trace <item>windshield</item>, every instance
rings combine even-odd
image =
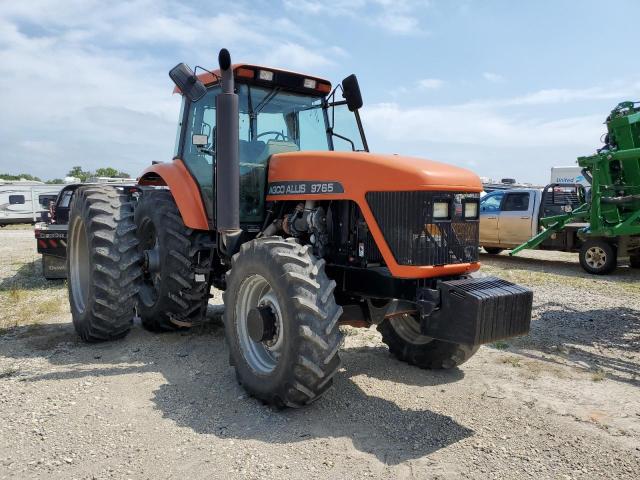
[[[271,89],[246,85],[240,85],[238,90],[240,107],[240,145],[241,159],[245,150],[262,150],[267,157],[274,153],[285,151],[312,150],[329,150],[329,146],[322,104],[322,98],[282,91],[278,87]]]
[[[286,151],[311,150],[363,150],[363,145],[355,118],[344,104],[329,109],[325,116],[322,98],[285,91],[278,87],[267,88],[242,84],[238,89],[240,108],[240,153],[243,158],[243,151],[253,152],[261,149],[267,157],[274,153]],[[327,135],[328,126],[334,135]]]

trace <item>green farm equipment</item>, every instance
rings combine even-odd
[[[585,177],[591,184],[591,190],[580,206],[564,214],[556,215],[540,219],[541,232],[523,244],[512,250],[510,254],[514,255],[522,250],[535,248],[571,223],[585,222],[586,226],[580,229],[578,235],[582,241],[580,252],[580,263],[587,272],[595,274],[608,274],[616,268],[618,257],[629,257],[631,267],[640,268],[640,109],[639,102],[626,101],[619,104],[612,110],[606,121],[608,131],[604,140],[605,145],[593,155],[580,157],[576,160]]]

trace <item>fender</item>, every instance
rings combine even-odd
[[[198,186],[181,159],[176,158],[170,163],[161,163],[153,165],[144,170],[142,174],[138,179],[138,185],[145,186],[165,186],[169,187],[185,225],[190,228],[201,230],[209,230],[209,224]]]

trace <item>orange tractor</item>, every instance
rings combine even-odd
[[[478,268],[479,194],[482,189],[478,176],[466,170],[422,159],[369,153],[359,113],[363,100],[354,74],[335,88],[325,79],[257,65],[232,64],[227,49],[219,54],[219,70],[197,74],[181,63],[169,73],[183,99],[174,158],[171,163],[155,163],[142,173],[135,187],[89,186],[78,189],[72,202],[68,238],[68,280],[71,310],[76,331],[88,342],[122,338],[130,329],[136,312],[145,327],[158,332],[186,328],[203,320],[212,286],[224,291],[226,339],[237,378],[250,394],[270,404],[297,407],[310,403],[327,390],[340,366],[341,324],[369,327],[375,324],[393,356],[422,368],[453,368],[468,360],[481,344],[529,332],[533,294],[529,290],[497,278],[471,276]]]

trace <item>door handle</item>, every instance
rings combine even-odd
[[[497,219],[497,217],[493,216],[489,216],[485,218],[489,219]]]
[[[528,216],[524,216],[520,217],[520,219],[530,219],[530,217]]]

